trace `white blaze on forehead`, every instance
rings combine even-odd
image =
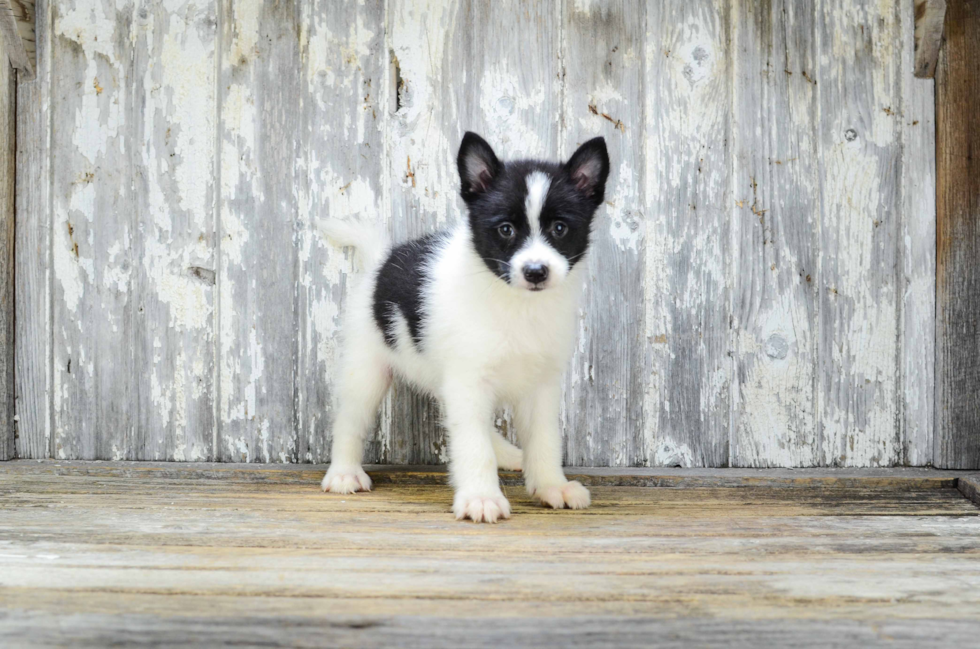
[[[539,171],[535,171],[526,177],[527,195],[525,201],[525,210],[533,234],[537,234],[540,230],[539,221],[540,214],[549,190],[551,182],[551,178],[543,172]]]

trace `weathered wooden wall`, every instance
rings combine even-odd
[[[932,81],[914,79],[912,2],[849,0],[724,0],[509,2],[380,2],[63,0],[37,3],[37,81],[21,87],[18,200],[18,453],[23,457],[319,462],[328,460],[335,340],[352,262],[315,235],[315,218],[365,213],[384,222],[397,240],[419,235],[461,216],[453,154],[465,129],[481,132],[506,156],[559,156],[595,134],[606,137],[613,160],[608,199],[597,224],[577,351],[567,376],[563,422],[570,465],[788,466],[929,464],[934,458],[935,159]],[[398,385],[384,407],[367,458],[383,462],[440,462],[445,456],[437,408]]]

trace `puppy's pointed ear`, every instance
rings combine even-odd
[[[566,172],[573,185],[597,206],[603,201],[605,185],[610,171],[609,159],[605,142],[602,137],[597,137],[581,145],[564,166]]]
[[[472,132],[466,132],[461,143],[457,159],[457,163],[461,181],[461,194],[464,200],[469,202],[487,190],[493,181],[502,170],[502,166],[489,144],[478,135]]]

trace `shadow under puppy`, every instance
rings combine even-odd
[[[588,489],[564,476],[559,426],[560,378],[573,349],[578,304],[594,214],[602,202],[610,166],[604,139],[586,141],[565,164],[528,160],[501,162],[481,136],[467,132],[456,158],[468,217],[456,227],[391,248],[379,231],[363,225],[326,220],[321,227],[336,243],[357,248],[364,274],[353,292],[345,318],[337,412],[333,428],[332,463],[321,484],[325,491],[345,494],[372,488],[362,465],[364,438],[374,424],[377,410],[394,373],[440,400],[448,433],[451,482],[455,490],[453,512],[457,518],[490,523],[510,516],[510,507],[500,488],[497,469],[523,469],[528,494],[552,508],[585,508],[591,503]],[[505,440],[492,425],[495,409],[505,404],[512,406],[522,451]]]

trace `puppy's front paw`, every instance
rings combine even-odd
[[[499,519],[505,519],[510,517],[510,504],[500,491],[495,494],[485,494],[460,492],[455,495],[453,507],[453,511],[457,520],[462,520],[468,518],[475,522],[495,523]]]
[[[360,466],[343,466],[331,465],[325,475],[321,483],[322,491],[340,494],[350,494],[360,491],[371,491],[372,481]]]
[[[589,507],[591,501],[589,492],[579,481],[569,481],[563,484],[539,487],[535,491],[533,496],[543,504],[556,509],[568,508],[573,509],[583,509]]]

